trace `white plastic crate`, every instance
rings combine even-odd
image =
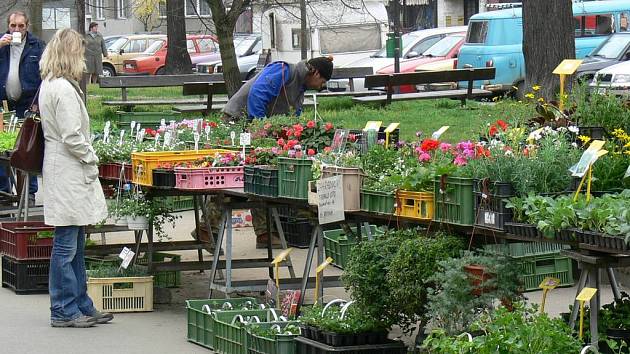
[[[109,312],[142,312],[153,311],[153,276],[145,277],[130,277],[108,278],[88,278],[87,285],[87,290],[88,294],[93,301],[95,308],[100,311]]]

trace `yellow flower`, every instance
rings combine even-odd
[[[630,150],[628,150],[624,152],[626,155],[630,155]]]
[[[525,97],[530,99],[534,99],[535,97],[533,93],[529,93],[525,95]]]
[[[577,136],[579,137],[577,138],[581,140],[583,144],[587,144],[591,139],[590,137],[582,135],[579,135],[581,136]]]
[[[535,85],[531,88],[535,91],[539,91],[541,87],[539,85]]]
[[[618,138],[625,135],[625,131],[622,129],[621,128],[617,128],[612,132],[613,136],[618,137]]]
[[[544,103],[544,101],[545,101],[543,97],[539,97],[541,98],[538,98],[538,102]]]

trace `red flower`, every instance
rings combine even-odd
[[[316,151],[313,149],[309,149],[308,148],[307,153],[308,156],[312,156],[316,154]]]
[[[301,151],[297,151],[295,157],[298,158],[302,158],[303,156],[303,152]]]
[[[498,132],[498,130],[496,126],[495,125],[491,125],[490,129],[489,130],[489,136],[493,136],[497,134]]]
[[[294,133],[293,129],[288,129],[287,132],[287,137],[290,137],[294,135]]]
[[[332,147],[325,147],[324,150],[324,152],[328,153],[332,151]]]
[[[215,122],[213,121],[212,120],[209,124],[211,128],[217,128],[218,126],[219,125]]]
[[[311,129],[316,127],[316,123],[314,121],[310,120],[307,123],[307,128],[311,128]]]
[[[302,133],[302,130],[296,130],[294,133],[294,135],[296,138],[300,138]]]
[[[300,131],[300,132],[304,130],[304,127],[300,124],[296,124],[292,126],[295,131]]]
[[[296,140],[292,139],[287,142],[288,148],[291,149],[300,142],[297,141],[299,140]]]
[[[486,157],[490,157],[490,151],[482,146],[481,145],[477,145],[475,148],[475,156],[478,157],[482,157],[482,156]]]
[[[500,119],[496,121],[497,125],[499,125],[502,130],[505,131],[507,130],[508,124],[504,121]]]
[[[332,129],[334,128],[333,124],[329,122],[325,124],[325,131],[327,132]]]
[[[426,139],[422,142],[421,147],[421,149],[426,152],[428,152],[437,149],[439,146],[439,141],[432,139]]]
[[[156,130],[155,130],[151,128],[146,128],[145,131],[146,135],[151,136],[155,136],[156,134]]]
[[[284,146],[285,144],[285,143],[284,139],[281,138],[277,140],[277,144],[280,146]]]

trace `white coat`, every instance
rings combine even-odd
[[[45,147],[43,167],[43,187],[44,215],[46,224],[53,226],[81,226],[98,223],[107,217],[107,208],[103,192],[98,177],[98,159],[90,142],[89,117],[77,84],[62,78],[46,79],[41,84],[39,96],[39,105],[45,141]]]

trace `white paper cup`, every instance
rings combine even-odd
[[[12,35],[12,43],[15,44],[20,44],[22,40],[22,33],[20,32],[13,32]]]

